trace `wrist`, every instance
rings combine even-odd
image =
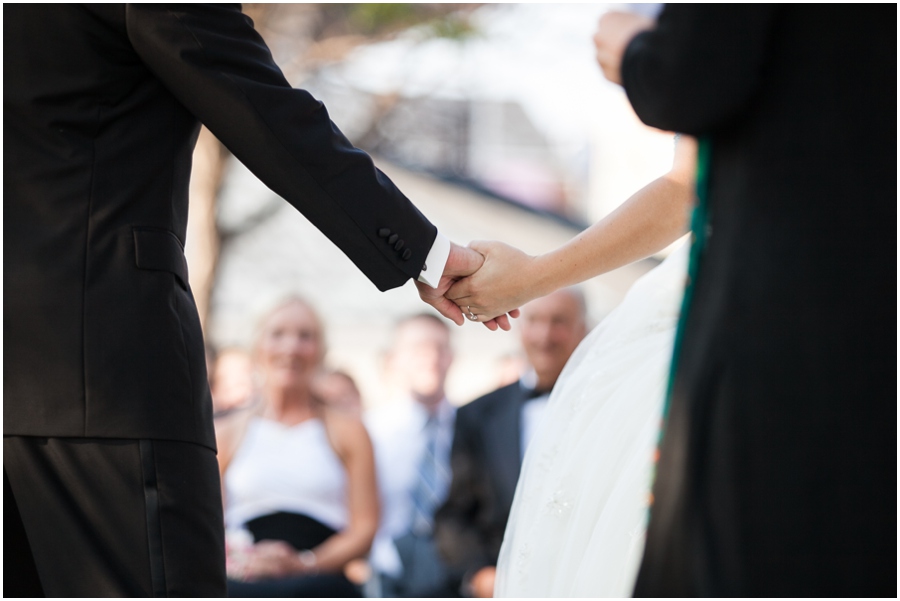
[[[532,298],[539,298],[547,295],[566,285],[565,282],[559,281],[559,276],[562,270],[558,269],[554,269],[554,263],[560,260],[554,257],[554,253],[548,253],[533,257],[531,262],[529,279],[532,283],[532,288],[535,292]]]

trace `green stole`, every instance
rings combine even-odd
[[[697,204],[693,211],[691,221],[691,245],[686,284],[674,341],[673,352],[661,421],[651,480],[651,486],[655,481],[660,449],[670,408],[675,378],[678,366],[680,350],[702,256],[705,249],[709,233],[708,184],[711,147],[711,140],[707,137],[698,139],[698,149],[696,182]],[[652,507],[654,499],[651,493],[648,505]]]
[[[670,407],[675,377],[678,366],[680,350],[699,269],[702,255],[707,243],[708,235],[708,219],[709,215],[708,202],[708,183],[711,142],[708,137],[698,139],[698,150],[696,184],[697,202],[692,214],[691,223],[691,246],[685,290],[675,336],[672,358],[665,400],[662,413],[664,423],[667,417]],[[662,428],[659,436],[662,438]]]

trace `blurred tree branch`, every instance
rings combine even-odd
[[[301,81],[327,65],[342,61],[358,46],[387,40],[414,28],[423,41],[436,37],[463,40],[477,33],[469,20],[470,13],[481,4],[270,4],[244,4],[243,10],[254,22],[256,29],[266,41],[286,76],[292,82]],[[195,149],[190,194],[187,252],[192,290],[205,332],[221,249],[232,236],[219,230],[216,219],[217,200],[227,169],[228,151],[204,126]],[[399,94],[389,94],[378,98],[372,127],[395,107]],[[275,211],[265,210],[239,230],[243,231],[268,219]]]

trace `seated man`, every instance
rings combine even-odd
[[[448,499],[435,516],[435,541],[464,595],[480,597],[492,597],[495,568],[526,447],[540,422],[540,416],[548,401],[550,392],[570,356],[586,333],[586,316],[584,296],[577,289],[569,288],[535,300],[523,307],[520,323],[521,342],[531,368],[520,380],[487,394],[458,410],[451,456],[452,480]]]
[[[432,532],[434,513],[446,497],[450,481],[450,455],[456,410],[446,398],[445,383],[453,358],[450,329],[444,320],[429,314],[419,314],[404,319],[397,324],[386,364],[387,376],[396,382],[399,395],[395,402],[372,411],[365,418],[372,437],[382,500],[382,522],[371,551],[371,561],[379,597],[452,597],[459,587],[448,585],[446,570],[435,549]]]

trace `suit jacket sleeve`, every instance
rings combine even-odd
[[[653,127],[699,136],[726,124],[749,104],[758,88],[765,65],[766,52],[773,15],[777,9],[768,5],[714,5],[667,5],[660,15],[655,29],[637,35],[626,48],[621,67],[623,85],[631,104],[642,121]]]
[[[269,187],[293,205],[340,248],[380,290],[395,288],[420,272],[436,235],[436,229],[371,161],[367,154],[353,147],[331,121],[324,106],[305,91],[292,88],[274,62],[267,46],[237,5],[126,5],[126,24],[129,41],[146,66],[174,96],[221,140],[229,150]],[[377,234],[385,227],[405,242],[399,250]]]

